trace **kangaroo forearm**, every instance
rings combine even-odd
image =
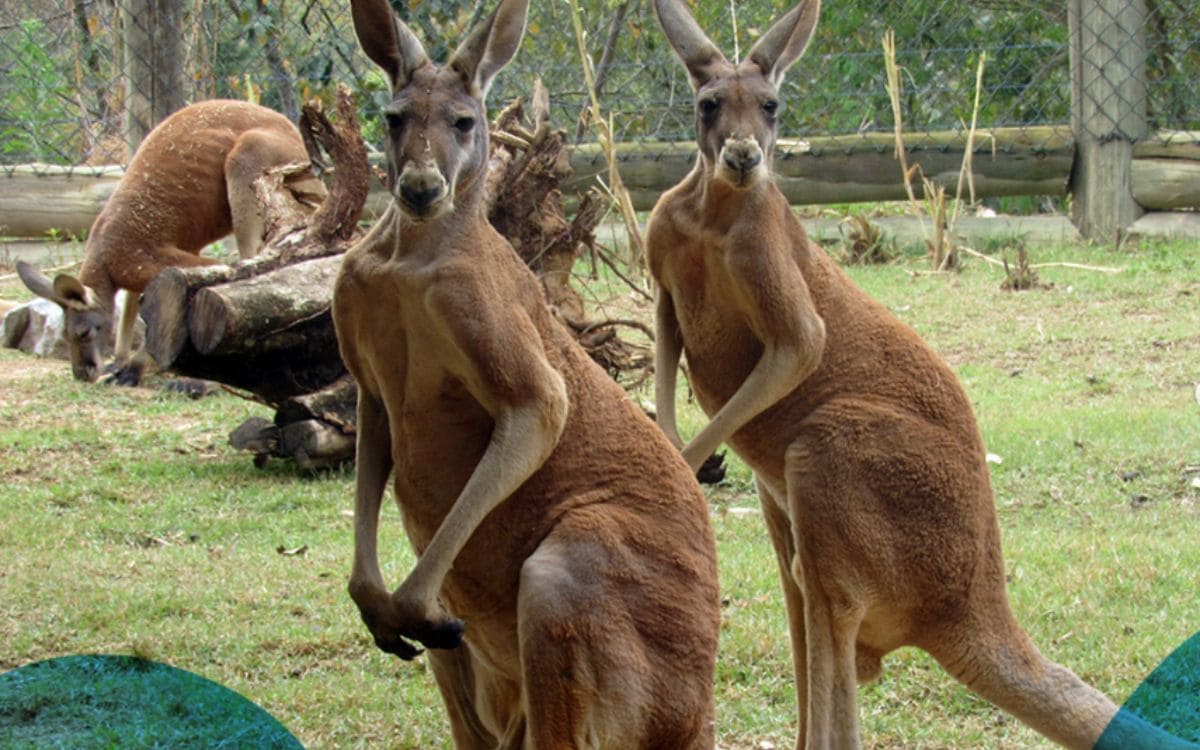
[[[547,459],[557,443],[565,416],[565,395],[561,419],[547,417],[542,406],[527,406],[514,409],[497,420],[491,439],[480,461],[428,546],[421,555],[415,567],[396,592],[396,596],[411,601],[433,602],[455,560],[477,528],[498,505],[514,493]]]
[[[378,561],[377,544],[379,513],[391,468],[391,442],[385,416],[381,416],[382,407],[369,395],[359,392],[358,431],[356,455],[356,483],[354,529],[354,557],[351,578],[351,592],[365,588],[383,590],[385,585]]]
[[[785,397],[803,382],[819,365],[819,356],[814,359],[795,349],[767,350],[739,388],[710,421],[684,448],[684,458],[693,470],[697,470],[707,457],[749,421]]]
[[[680,339],[678,325],[670,308],[671,301],[661,289],[656,305],[655,394],[656,422],[676,448],[682,448],[683,443],[679,436],[678,431],[675,401],[676,393],[676,378],[682,352],[682,344]]]

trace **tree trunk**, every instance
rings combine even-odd
[[[198,290],[192,298],[188,319],[189,338],[199,353],[206,355],[221,355],[255,350],[292,349],[304,344],[304,340],[296,340],[297,332],[303,329],[305,323],[328,312],[332,299],[332,289],[341,264],[341,256],[332,256],[286,266],[277,270],[248,279]]]
[[[124,16],[126,108],[125,132],[127,152],[131,155],[154,126],[185,105],[183,35],[185,13],[182,0],[130,0]]]

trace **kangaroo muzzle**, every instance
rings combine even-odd
[[[417,164],[411,163],[403,169],[393,189],[394,196],[406,212],[417,218],[429,218],[438,213],[449,193],[447,181],[438,168],[432,163]]]
[[[719,157],[720,166],[730,180],[738,185],[747,185],[752,181],[757,169],[763,164],[763,151],[755,138],[734,137],[727,139],[722,148]]]

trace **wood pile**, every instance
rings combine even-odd
[[[333,285],[343,254],[359,237],[358,222],[367,196],[371,175],[352,97],[346,89],[339,92],[334,124],[317,105],[304,106],[300,126],[316,168],[327,178],[329,197],[313,214],[299,210],[285,188],[290,171],[268,175],[257,185],[268,214],[268,241],[259,257],[233,265],[164,270],[145,291],[141,313],[147,324],[146,348],[161,368],[184,376],[214,380],[276,409],[274,421],[254,417],[234,430],[229,440],[236,447],[254,453],[257,466],[274,456],[289,458],[308,470],[334,466],[353,460],[356,387],[340,359],[330,309]],[[609,321],[588,321],[581,297],[571,284],[571,268],[589,244],[606,207],[591,194],[583,197],[572,220],[565,217],[560,185],[572,175],[564,133],[550,129],[546,93],[540,86],[534,93],[528,126],[519,100],[503,110],[493,124],[488,178],[489,218],[541,278],[546,297],[559,318],[614,377],[624,368],[644,368],[647,360],[617,336]]]

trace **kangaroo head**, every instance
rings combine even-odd
[[[74,377],[79,381],[94,382],[100,374],[103,355],[111,349],[114,325],[112,305],[105,306],[97,293],[74,277],[66,274],[58,274],[53,281],[24,261],[17,261],[17,271],[21,280],[30,291],[59,305],[64,311],[64,334]]]
[[[491,16],[472,30],[443,67],[433,63],[412,31],[395,16],[386,0],[352,0],[353,21],[358,39],[366,54],[389,76],[393,99],[384,111],[387,123],[386,150],[390,193],[402,213],[414,221],[426,221],[452,212],[457,197],[481,194],[488,152],[488,129],[483,102],[493,78],[514,56],[523,35],[529,0],[502,0]]]
[[[745,59],[737,64],[731,63],[700,28],[688,10],[684,0],[655,0],[656,14],[669,42],[688,70],[695,93],[697,142],[707,176],[737,189],[749,188],[769,179],[777,136],[777,121],[782,109],[778,88],[788,67],[802,55],[814,32],[820,11],[820,0],[803,0],[768,30],[755,44]]]

